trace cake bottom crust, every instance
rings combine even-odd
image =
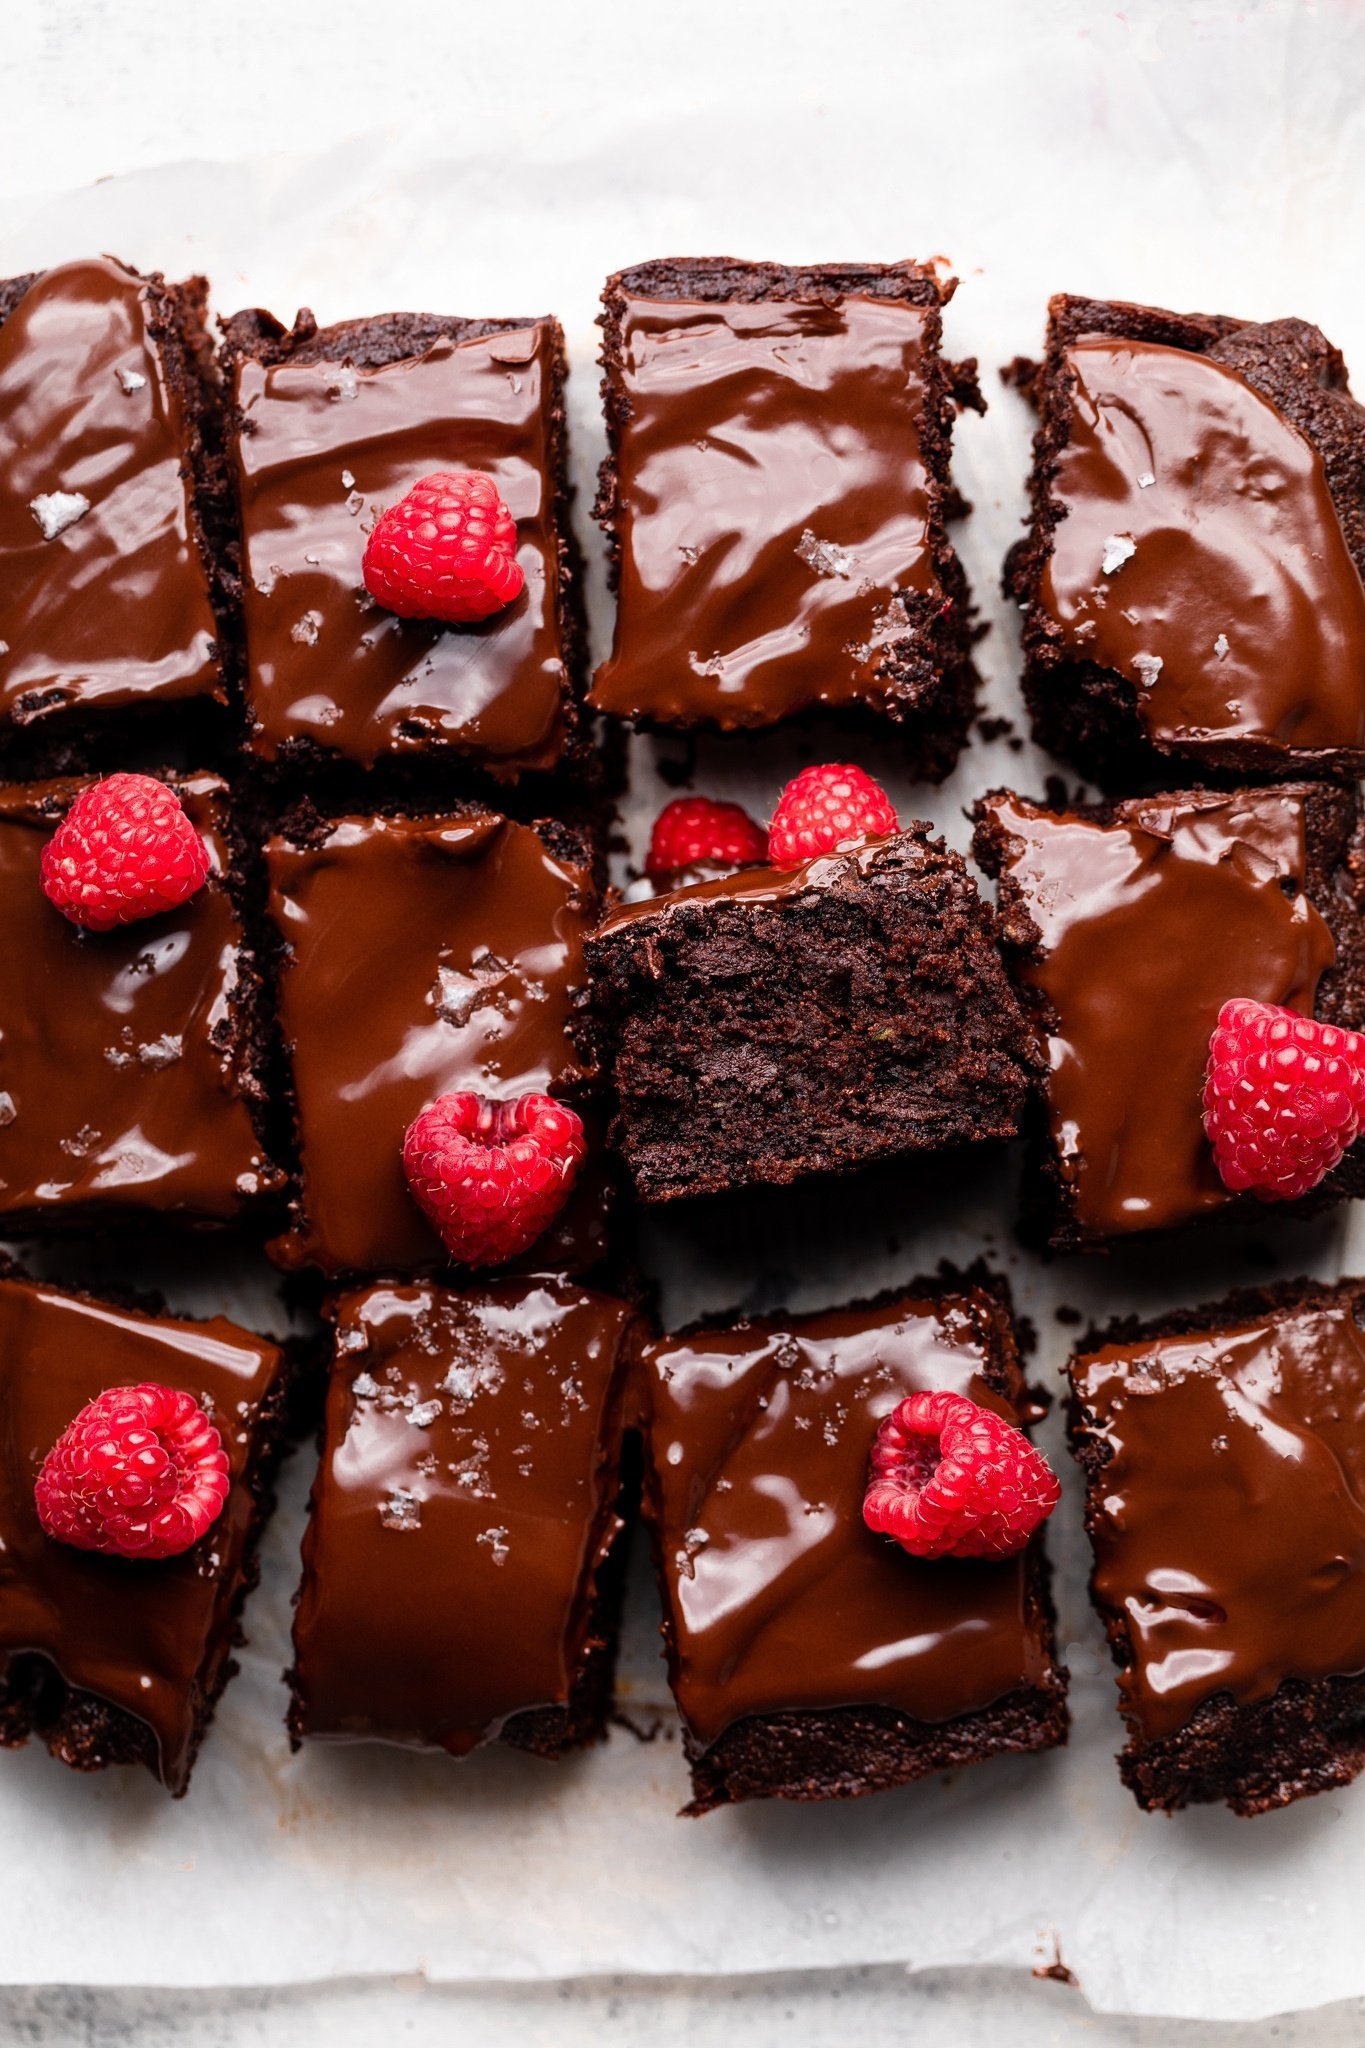
[[[793,1712],[742,1719],[705,1750],[688,1736],[686,1750],[692,1773],[693,1797],[682,1813],[696,1817],[728,1804],[766,1796],[803,1801],[859,1797],[1002,1754],[1036,1752],[1065,1744],[1069,1725],[1064,1681],[1058,1673],[1050,1684],[1014,1692],[981,1711],[938,1724],[919,1722],[896,1710],[882,1707],[837,1708],[824,1712]]]

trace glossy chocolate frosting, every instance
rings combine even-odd
[[[258,1088],[249,997],[255,993],[240,920],[224,880],[232,861],[226,834],[226,785],[209,774],[176,779],[180,801],[208,848],[211,870],[206,886],[178,909],[103,934],[82,930],[63,917],[40,890],[42,848],[85,781],[51,782],[0,789],[0,1219],[50,1227],[78,1214],[83,1219],[153,1211],[212,1221],[230,1220],[282,1180],[262,1151],[248,1103]]]
[[[336,1304],[337,1350],[329,1394],[323,1458],[314,1489],[295,1627],[295,1734],[343,1740],[371,1738],[462,1754],[497,1735],[521,1711],[566,1706],[589,1646],[595,1576],[623,1526],[618,1514],[622,1378],[634,1317],[624,1304],[558,1280],[501,1282],[460,1294],[429,1286],[380,1286],[346,1295]]]
[[[344,363],[238,363],[234,389],[243,427],[234,442],[245,544],[244,598],[254,750],[272,759],[284,742],[305,738],[368,766],[385,756],[444,745],[475,756],[496,773],[553,768],[562,753],[567,676],[558,615],[560,554],[551,423],[555,400],[556,329],[546,321],[476,339],[435,341],[423,354],[369,369]],[[458,627],[396,617],[367,596],[361,561],[375,519],[425,475],[442,469],[472,469],[491,475],[517,523],[524,591],[488,621]]]
[[[257,1445],[262,1405],[277,1387],[283,1360],[277,1347],[220,1318],[199,1323],[151,1317],[29,1283],[6,1279],[0,1282],[0,1673],[25,1653],[45,1656],[70,1686],[117,1707],[152,1730],[160,1777],[171,1791],[183,1791],[205,1708],[212,1701],[233,1643],[234,1612],[256,1510],[249,1478]],[[191,1393],[212,1417],[228,1455],[233,1483],[225,1508],[201,1542],[182,1556],[148,1564],[82,1552],[48,1538],[38,1523],[33,1487],[46,1454],[81,1408],[108,1388],[146,1381]]]
[[[344,817],[309,845],[276,838],[267,845],[272,915],[287,948],[280,978],[280,1015],[292,1062],[302,1173],[302,1210],[293,1232],[270,1249],[283,1265],[314,1265],[327,1273],[407,1271],[447,1262],[442,1247],[408,1192],[401,1164],[403,1133],[422,1108],[443,1093],[466,1090],[506,1100],[528,1091],[572,1092],[587,1076],[568,1031],[577,993],[585,982],[581,946],[595,907],[587,869],[552,852],[536,831],[490,813],[458,817]]]
[[[1070,435],[1059,456],[1053,494],[1065,514],[1055,531],[1038,598],[1073,653],[1118,672],[1136,686],[1138,714],[1151,739],[1191,753],[1242,738],[1285,749],[1325,750],[1365,746],[1365,588],[1349,552],[1318,450],[1233,368],[1199,353],[1144,341],[1098,337],[1079,341],[1065,352],[1073,387]]]
[[[950,1388],[1016,1420],[990,1339],[994,1306],[982,1295],[949,1296],[936,1302],[911,1298],[785,1322],[749,1322],[662,1339],[646,1348],[645,1369],[649,1410],[649,1495],[666,1597],[665,1633],[675,1694],[689,1731],[705,1747],[745,1716],[874,1704],[932,1723],[979,1711],[1015,1690],[1042,1683],[1051,1665],[1040,1619],[1029,1599],[1024,1556],[1001,1563],[917,1560],[866,1528],[860,1513],[876,1425],[909,1393]]]
[[[156,333],[153,286],[112,259],[99,257],[42,273],[0,327],[0,718],[21,722],[67,707],[121,708],[146,701],[224,695],[215,649],[215,624],[193,506],[185,404]],[[46,539],[39,512],[57,529]]]
[[[850,294],[796,302],[673,302],[626,296],[621,328],[622,364],[610,371],[623,416],[615,449],[620,587],[613,654],[597,673],[591,699],[598,709],[666,724],[764,727],[814,706],[884,705],[888,690],[879,672],[891,648],[911,631],[898,593],[939,597],[931,554],[928,480],[920,453],[926,311],[897,301]]]
[[[1267,1700],[1286,1679],[1312,1680],[1365,1672],[1365,1343],[1349,1300],[1292,1310],[1207,1333],[1109,1345],[1071,1364],[1082,1436],[1108,1459],[1091,1482],[1088,1521],[1095,1552],[1094,1596],[1119,1626],[1122,1707],[1143,1739],[1156,1740],[1183,1727],[1203,1701],[1224,1693],[1241,1705]]]
[[[1336,956],[1330,931],[1304,889],[1306,858],[1303,796],[1270,789],[1228,795],[1158,797],[1117,807],[1108,822],[1074,813],[1044,811],[1008,793],[987,798],[983,811],[1010,837],[1001,890],[1002,909],[1022,908],[1038,932],[1039,953],[1020,967],[1021,977],[1040,993],[1049,1021],[1048,1127],[1079,1234],[1094,1238],[1179,1225],[1229,1202],[1201,1124],[1201,1095],[1211,1033],[1224,1000],[1247,997],[1312,1013],[1319,978]]]

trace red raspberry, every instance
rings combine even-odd
[[[645,866],[647,874],[670,872],[702,861],[741,867],[765,863],[769,843],[763,829],[738,805],[695,796],[675,799],[666,806],[655,822]]]
[[[867,1527],[890,1536],[912,1555],[930,1560],[947,1556],[1000,1558],[1016,1554],[1057,1505],[1061,1487],[1050,1466],[1019,1429],[967,1397],[944,1391],[913,1394],[880,1423],[873,1448],[863,1512]]]
[[[402,1160],[411,1192],[455,1260],[470,1266],[494,1266],[520,1254],[540,1237],[564,1204],[587,1148],[582,1123],[575,1111],[542,1094],[528,1093],[511,1102],[498,1102],[472,1093],[446,1094],[424,1109],[406,1131]]]
[[[51,902],[72,922],[99,932],[146,918],[178,906],[196,893],[207,878],[210,863],[204,842],[186,815],[175,791],[152,777],[120,771],[82,791],[43,850],[40,865],[41,886]]]
[[[1338,1165],[1365,1123],[1365,1035],[1314,1021],[1282,1007],[1239,997],[1223,1004],[1211,1041],[1203,1097],[1203,1121],[1223,1184],[1235,1192],[1249,1191],[1261,1201],[1291,1201],[1307,1193]]]
[[[48,1453],[34,1487],[39,1519],[46,1535],[76,1548],[137,1559],[157,1560],[179,1555],[200,1540],[222,1511],[230,1489],[229,1465],[220,1434],[190,1394],[152,1383],[108,1389],[82,1409]]]
[[[483,620],[508,606],[522,591],[525,577],[516,559],[517,527],[492,478],[477,472],[436,472],[421,479],[404,498],[381,514],[367,542],[362,567],[364,586],[379,603],[400,617],[438,620],[459,625]]]
[[[869,835],[895,832],[898,828],[897,815],[880,784],[854,765],[823,764],[807,768],[787,784],[778,803],[769,829],[768,858],[774,866],[787,869]]]

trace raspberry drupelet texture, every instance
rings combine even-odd
[[[454,1260],[475,1267],[497,1265],[524,1252],[542,1235],[566,1201],[587,1148],[583,1125],[575,1111],[542,1094],[530,1093],[502,1103],[469,1092],[442,1096],[422,1111],[406,1131],[402,1162],[411,1192]]]
[[[160,1560],[181,1554],[200,1540],[221,1513],[230,1489],[229,1465],[218,1430],[190,1395],[153,1383],[110,1388],[82,1409],[48,1453],[34,1488],[39,1519],[45,1534],[72,1547],[141,1560]]]
[[[907,1397],[879,1426],[872,1452],[863,1512],[868,1528],[889,1536],[916,1558],[1004,1558],[1020,1552],[1060,1499],[1060,1484],[1046,1461],[1019,1429],[965,1396],[946,1392],[923,1392]]]
[[[521,594],[525,578],[516,558],[517,527],[492,478],[479,472],[435,472],[421,479],[398,503],[382,512],[366,544],[362,568],[365,589],[385,608],[403,618],[431,619],[453,624],[475,623],[498,613]]]
[[[1307,1193],[1338,1165],[1365,1125],[1365,1035],[1314,1021],[1282,1007],[1239,997],[1223,1004],[1212,1038],[1203,1096],[1203,1121],[1224,1186],[1266,1202],[1295,1200]]]
[[[40,867],[41,885],[49,900],[72,922],[98,932],[157,915],[184,903],[202,887],[209,873],[209,854],[173,789],[149,776],[120,771],[81,792],[43,850]]]
[[[819,764],[801,771],[783,790],[769,828],[768,859],[777,868],[794,868],[811,859],[871,835],[894,833],[899,827],[896,813],[883,788],[860,768],[846,764]]]
[[[709,861],[739,867],[761,864],[767,859],[768,843],[766,833],[738,804],[694,796],[675,799],[664,808],[654,825],[645,866],[647,874],[662,873]]]

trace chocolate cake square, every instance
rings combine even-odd
[[[1045,1750],[1067,1740],[1066,1678],[1055,1662],[1047,1569],[1040,1536],[1021,1555],[1004,1560],[917,1559],[865,1526],[861,1507],[877,1425],[910,1393],[943,1389],[966,1395],[1015,1422],[1027,1419],[1028,1401],[1004,1296],[983,1286],[917,1284],[905,1294],[818,1315],[727,1321],[655,1340],[644,1353],[647,1450],[645,1506],[656,1546],[671,1682],[682,1717],[694,1791],[690,1814],[758,1796],[809,1800],[862,1795],[1007,1751]]]
[[[176,909],[102,933],[69,922],[42,893],[39,865],[45,844],[88,779],[0,786],[0,1229],[9,1234],[141,1221],[229,1224],[266,1214],[285,1181],[268,1157],[264,1129],[268,1027],[254,951],[243,930],[241,875],[224,782],[209,774],[166,777],[208,849],[211,870],[204,888]]]
[[[815,859],[792,871],[756,868],[620,907],[607,916],[588,945],[594,1019],[617,1101],[612,1135],[645,1201],[660,1201],[856,1168],[877,1160],[1015,1135],[1032,1078],[1033,1036],[997,952],[993,912],[982,902],[960,857],[918,823],[898,834]]]
[[[173,1795],[182,1795],[219,1696],[233,1672],[241,1609],[257,1578],[256,1546],[272,1502],[271,1483],[284,1432],[290,1370],[279,1347],[221,1318],[196,1321],[150,1314],[17,1277],[0,1277],[0,1744],[16,1746],[35,1736],[63,1763],[87,1771],[130,1762],[145,1765]],[[84,1406],[108,1389],[149,1382],[191,1394],[219,1429],[233,1482],[222,1512],[199,1543],[179,1556],[148,1562],[80,1550],[46,1536],[38,1520],[33,1488],[47,1453]]]
[[[204,726],[220,723],[227,694],[220,654],[226,543],[219,404],[205,322],[206,280],[197,277],[175,285],[103,256],[0,282],[0,747],[13,754],[17,737],[61,749],[71,765],[88,765],[115,735],[174,704],[182,738],[194,712],[210,707]]]
[[[1279,1005],[1352,1029],[1365,1025],[1365,855],[1356,793],[1325,784],[1286,784],[1233,792],[1194,791],[1051,811],[1006,791],[991,794],[977,808],[976,858],[999,882],[1000,917],[1012,971],[1048,1047],[1042,1103],[1035,1121],[1026,1228],[1059,1250],[1102,1249],[1136,1233],[1177,1228],[1224,1215],[1269,1217],[1264,1206],[1224,1188],[1202,1125],[1201,1097],[1209,1043],[1223,1002],[1240,996]],[[1310,1195],[1275,1210],[1302,1214],[1365,1191],[1365,1158],[1358,1147]]]
[[[973,364],[950,365],[941,354],[941,311],[956,283],[916,264],[789,267],[716,258],[652,261],[612,276],[604,292],[604,382],[610,450],[602,469],[596,515],[609,535],[618,599],[614,649],[594,678],[592,705],[642,726],[756,730],[814,711],[900,726],[916,773],[937,781],[953,768],[974,710],[973,628],[965,576],[946,529],[959,505],[949,476],[954,402],[982,407]]]
[[[572,1030],[586,978],[582,948],[597,909],[590,848],[582,835],[554,823],[531,827],[471,806],[423,816],[368,814],[325,820],[308,811],[266,845],[271,917],[279,935],[278,1014],[290,1061],[300,1183],[292,1229],[269,1249],[279,1263],[329,1275],[409,1274],[449,1264],[448,1254],[409,1193],[400,1158],[404,1133],[421,1110],[443,1093],[468,1091],[502,1100],[544,1091],[584,1105],[594,1077]],[[609,1170],[595,1143],[562,1216],[524,1258],[535,1270],[584,1271],[605,1253]]]
[[[1193,1802],[1223,1801],[1248,1816],[1351,1782],[1365,1763],[1365,1282],[1346,1279],[1333,1287],[1295,1281],[1145,1323],[1129,1320],[1091,1334],[1071,1364],[1073,1449],[1087,1479],[1086,1524],[1094,1551],[1092,1595],[1108,1631],[1129,1739],[1118,1763],[1141,1807],[1169,1811]]]
[[[230,448],[240,507],[250,746],[264,760],[303,770],[325,763],[466,762],[502,782],[569,764],[582,767],[589,749],[578,718],[583,674],[583,623],[569,507],[564,401],[566,362],[562,330],[553,318],[489,321],[394,313],[320,329],[305,311],[290,331],[259,311],[240,314],[225,325],[225,361],[231,385]],[[367,596],[362,580],[363,551],[376,518],[424,476],[445,469],[488,473],[516,521],[525,589],[505,610],[475,625],[401,619]]]
[[[624,1380],[639,1339],[634,1312],[623,1303],[560,1279],[502,1281],[456,1293],[433,1285],[385,1285],[345,1294],[333,1305],[336,1337],[321,1464],[314,1488],[295,1623],[290,1728],[293,1739],[376,1740],[462,1755],[492,1739],[551,1758],[601,1738],[610,1706],[619,1604]]]
[[[1365,410],[1351,397],[1343,358],[1318,329],[1296,318],[1259,323],[1060,295],[1050,303],[1046,359],[1023,379],[1039,410],[1028,535],[1010,552],[1004,585],[1024,611],[1025,690],[1037,739],[1119,794],[1171,780],[1175,762],[1203,778],[1362,774],[1365,760]]]

